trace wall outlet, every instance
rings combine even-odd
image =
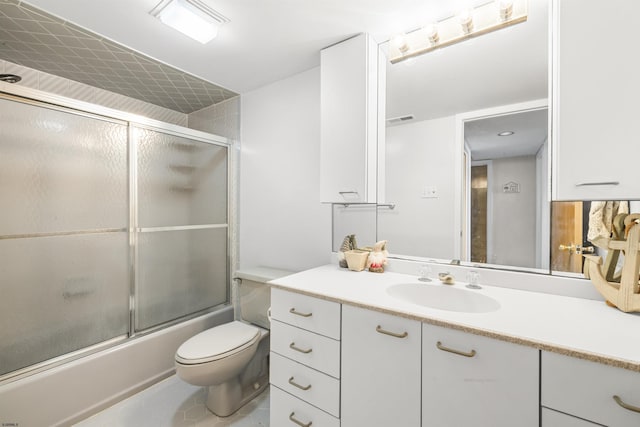
[[[438,196],[437,187],[433,186],[425,186],[423,189],[421,197],[424,198],[438,198]]]

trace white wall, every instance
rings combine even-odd
[[[292,270],[301,270],[324,264],[330,261],[331,241],[331,219],[330,206],[320,204],[319,188],[320,114],[320,68],[316,68],[241,95],[241,122],[239,248],[239,263],[241,268],[261,265]]]
[[[455,145],[457,144],[455,130],[455,118],[451,116],[443,118],[416,122],[387,128],[386,137],[386,202],[396,204],[395,210],[378,209],[378,239],[388,239],[388,250],[394,254],[405,254],[444,259],[456,258],[454,251],[454,246],[455,210],[455,204],[460,203],[455,197]],[[437,188],[437,198],[423,198],[422,193],[427,186]]]
[[[493,182],[489,182],[489,190],[493,195],[493,209],[492,230],[493,242],[492,258],[487,261],[494,264],[529,267],[534,268],[536,260],[535,248],[536,234],[536,160],[535,156],[518,157],[501,159],[494,159],[492,163],[492,172]],[[520,193],[503,193],[502,185],[511,182],[520,183]]]

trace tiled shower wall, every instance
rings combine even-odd
[[[237,142],[240,138],[240,97],[238,96],[192,113],[188,115],[188,127],[194,129],[219,135],[227,138],[232,141]]]
[[[21,76],[22,80],[15,84],[91,103],[143,116],[152,119],[195,129],[222,136],[234,141],[239,141],[240,133],[240,113],[239,96],[219,103],[187,115],[162,107],[64,78],[12,63],[8,61],[0,60],[0,73],[9,73]]]

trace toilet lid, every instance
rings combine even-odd
[[[186,341],[179,347],[176,353],[176,359],[182,363],[191,364],[203,363],[221,358],[251,345],[260,337],[260,329],[238,321],[234,321],[229,323],[217,326],[199,333]]]

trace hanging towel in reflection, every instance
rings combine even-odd
[[[592,201],[589,214],[589,225],[587,239],[597,247],[608,249],[608,245],[611,235],[613,225],[613,221],[616,216],[621,213],[629,213],[629,203],[626,201]]]

